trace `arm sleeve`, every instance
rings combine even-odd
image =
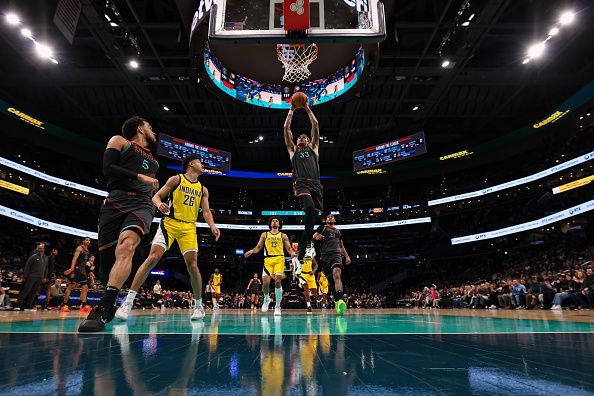
[[[113,148],[109,148],[105,150],[103,158],[103,175],[109,178],[114,179],[120,179],[124,178],[137,179],[137,173],[129,169],[117,165],[118,160],[120,155],[119,151]]]
[[[316,232],[320,234],[322,234],[324,229],[324,227],[325,226],[321,225],[317,228]]]

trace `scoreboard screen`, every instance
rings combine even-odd
[[[426,142],[424,132],[419,132],[412,135],[400,138],[396,140],[379,145],[370,147],[353,152],[353,159],[354,171],[357,171],[371,168],[423,154],[427,153]]]
[[[200,159],[205,168],[226,172],[230,171],[231,156],[230,152],[215,149],[204,146],[177,138],[160,133],[157,154],[181,161],[182,159],[191,154],[199,155]]]

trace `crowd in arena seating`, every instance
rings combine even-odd
[[[593,288],[594,276],[592,256],[592,249],[588,247],[578,252],[570,252],[562,250],[555,250],[536,257],[523,257],[500,272],[491,274],[490,280],[482,279],[472,282],[450,285],[427,285],[411,292],[398,302],[403,306],[430,309],[434,308],[542,309],[560,310],[564,308],[594,309],[594,292]]]

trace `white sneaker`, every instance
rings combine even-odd
[[[494,305],[491,305],[488,309],[494,310],[492,309],[496,309],[498,308]]]
[[[270,302],[270,298],[264,298],[264,300],[261,309],[262,312],[266,312],[268,311]]]
[[[203,307],[196,307],[193,312],[192,317],[191,315],[191,320],[197,320],[201,319],[205,317],[205,312]]]
[[[217,304],[215,305],[213,305],[213,310],[219,310],[220,308],[221,307]]]
[[[275,307],[274,312],[274,316],[281,316],[281,308],[279,307]]]
[[[551,310],[562,310],[562,307],[559,305],[553,305],[551,308]]]
[[[115,315],[115,319],[116,318],[122,321],[127,321],[129,314],[132,309],[132,305],[133,304],[124,302],[117,310]]]

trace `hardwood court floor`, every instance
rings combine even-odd
[[[163,311],[134,311],[128,322],[109,324],[105,333],[80,335],[75,332],[80,319],[78,312],[63,314],[55,312],[0,312],[0,395],[48,395],[58,394],[135,395],[172,393],[220,395],[273,395],[306,394],[310,395],[457,394],[491,395],[496,394],[568,394],[594,394],[594,328],[593,311],[534,312],[518,311],[498,311],[350,310],[343,318],[330,311],[308,315],[300,311],[284,311],[282,317],[273,317],[272,312],[224,311],[214,314],[210,310],[202,321],[190,322],[189,311],[169,310]]]

